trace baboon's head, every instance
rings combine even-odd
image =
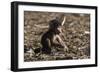
[[[57,34],[62,33],[62,26],[64,25],[66,18],[66,17],[65,15],[62,21],[56,18],[56,19],[50,21],[49,24],[49,29],[53,31],[53,32]]]
[[[60,26],[61,26],[61,22],[60,22],[56,19],[52,20],[49,22],[49,28],[52,28],[50,29],[55,28],[56,28]]]
[[[62,28],[61,22],[56,19],[52,20],[51,20],[49,24],[49,29],[53,31],[54,31],[55,34],[58,34],[62,32],[61,30]]]

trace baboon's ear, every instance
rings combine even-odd
[[[66,17],[65,15],[61,24],[63,26],[65,22],[66,18]]]

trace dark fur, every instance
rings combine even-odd
[[[65,44],[64,46],[62,39],[60,37],[60,33],[62,33],[61,29],[62,29],[60,24],[62,24],[56,20],[52,20],[50,23],[50,25],[49,30],[45,33],[43,35],[41,39],[42,48],[42,52],[48,54],[52,53],[51,52],[51,48],[54,46],[55,47],[59,47],[64,48]],[[55,37],[55,41],[54,39]]]

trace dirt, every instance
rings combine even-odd
[[[65,13],[49,12],[39,12],[25,11],[24,14],[24,45],[28,45],[27,46],[31,45],[32,47],[31,46],[32,51],[30,52],[25,52],[24,55],[24,60],[25,62],[36,61],[40,61],[61,60],[67,60],[84,59],[89,59],[90,57],[90,15],[88,14],[72,13]],[[55,19],[57,17],[61,18],[63,14],[65,17],[66,15],[66,21],[63,27],[64,31],[63,34],[64,32],[65,37],[64,41],[66,44],[68,48],[68,51],[64,51],[64,49],[62,48],[52,48],[52,53],[47,55],[48,54],[42,54],[41,52],[37,53],[34,53],[34,50],[38,48],[41,48],[42,47],[40,41],[41,41],[41,37],[48,29],[48,25],[50,20]],[[26,48],[29,49],[29,47]]]

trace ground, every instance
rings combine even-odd
[[[65,13],[49,12],[39,12],[29,11],[25,11],[24,14],[24,45],[32,45],[32,47],[33,51],[31,53],[29,52],[24,53],[24,60],[25,62],[36,61],[40,61],[57,60],[66,60],[83,59],[89,59],[90,57],[90,15],[88,14],[72,13]],[[41,52],[37,54],[34,53],[34,49],[40,48],[42,47],[40,41],[41,41],[41,37],[48,29],[48,25],[50,20],[57,18],[55,17],[59,17],[59,18],[63,15],[66,17],[66,21],[63,27],[64,31],[63,34],[64,32],[65,37],[64,41],[66,44],[69,50],[68,51],[64,51],[63,48],[52,48],[52,53],[48,55],[44,54],[41,53]]]

